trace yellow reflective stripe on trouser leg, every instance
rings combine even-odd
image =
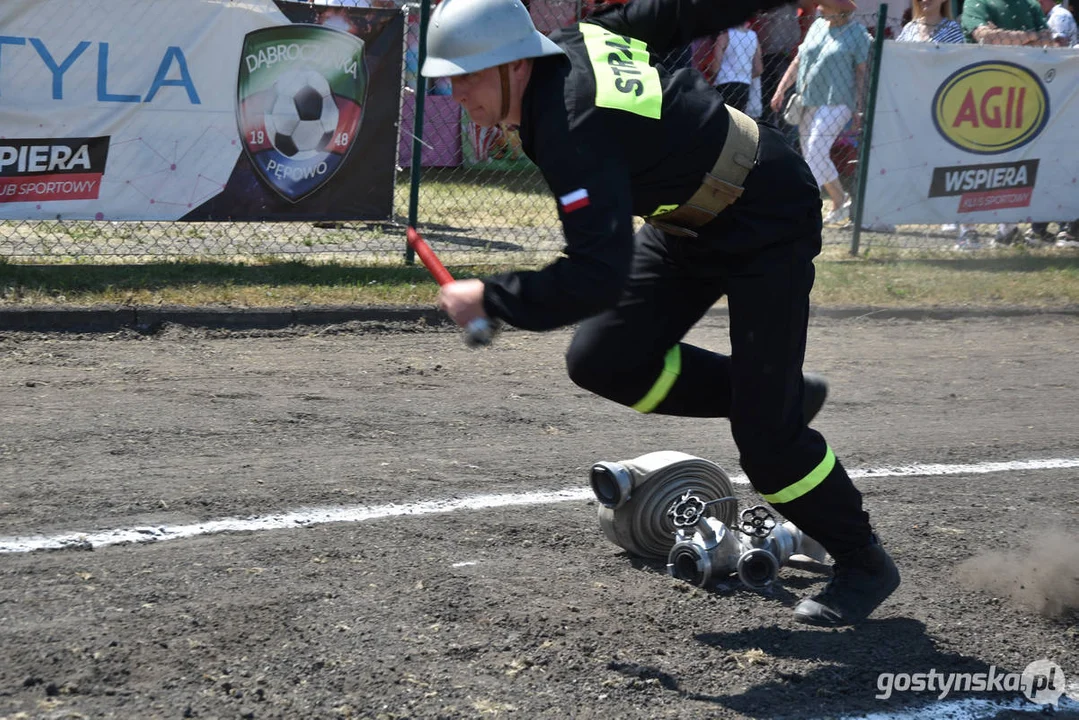
[[[836,459],[832,450],[829,446],[825,456],[820,464],[805,477],[773,494],[761,494],[765,500],[773,504],[790,502],[804,495],[814,489],[830,474],[836,463]]]
[[[666,354],[664,360],[664,366],[659,377],[653,386],[643,398],[631,407],[635,410],[642,413],[648,413],[655,409],[665,398],[679,376],[681,368],[681,360],[680,345],[675,345]]]

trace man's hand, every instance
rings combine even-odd
[[[972,36],[975,41],[981,44],[1008,45],[1041,45],[1051,43],[1051,31],[1002,30],[990,21],[985,24],[978,27],[973,31]]]
[[[782,112],[783,108],[783,103],[784,97],[777,91],[773,96],[770,103],[770,106],[773,111],[777,113]]]
[[[438,297],[438,306],[447,313],[454,322],[460,326],[464,327],[477,318],[485,318],[486,314],[483,307],[484,283],[477,279],[450,282],[441,287]]]
[[[1058,46],[1057,40],[1054,36],[1052,30],[1046,29],[1034,32],[1034,40],[1032,44],[1043,47],[1051,47]],[[1064,46],[1067,46],[1066,41]]]

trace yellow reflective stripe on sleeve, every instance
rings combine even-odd
[[[631,407],[635,410],[642,413],[650,413],[665,398],[680,374],[681,366],[681,360],[680,345],[675,345],[666,354],[664,360],[664,366],[659,377],[653,386],[643,398]]]
[[[657,69],[649,65],[649,54],[646,44],[641,41],[613,33],[597,25],[585,22],[579,25],[594,72],[596,89],[595,106],[623,110],[653,119],[661,118],[662,102],[662,87]]]
[[[825,457],[818,466],[805,477],[773,494],[762,494],[763,498],[770,503],[777,504],[790,502],[806,494],[815,488],[830,474],[836,463],[836,459],[832,449],[828,447]]]

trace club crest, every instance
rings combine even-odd
[[[237,85],[237,121],[246,153],[262,179],[287,201],[297,202],[323,186],[344,162],[355,143],[362,119],[368,83],[363,40],[346,32],[318,25],[294,24],[257,30],[245,35]]]

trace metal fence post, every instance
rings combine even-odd
[[[851,256],[858,254],[868,176],[868,164],[878,89],[888,5],[883,2],[879,7],[873,50],[873,66],[871,70],[870,83],[858,156],[858,191],[855,204],[854,223],[850,252]]]
[[[418,214],[419,186],[421,173],[425,99],[426,95],[426,81],[421,72],[426,58],[426,40],[430,9],[430,0],[422,0],[420,6],[419,33],[419,44],[417,56],[417,65],[412,150],[410,177],[410,188],[408,214],[408,227],[416,227]],[[411,265],[416,261],[413,249],[406,242],[405,257],[406,264]]]

